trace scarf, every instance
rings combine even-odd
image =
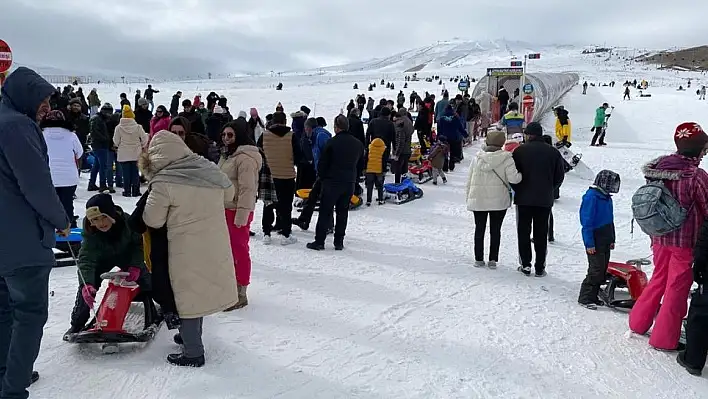
[[[150,181],[150,186],[156,182],[162,182],[188,186],[219,189],[225,189],[233,185],[230,179],[213,163],[205,158],[195,154],[191,154],[169,164],[157,172]]]

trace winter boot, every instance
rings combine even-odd
[[[167,359],[168,363],[178,366],[187,367],[200,367],[204,366],[205,362],[205,358],[203,355],[198,357],[192,358],[188,358],[184,356],[185,355],[181,354],[172,354],[168,355]]]
[[[337,251],[342,251],[344,248],[343,240],[335,240],[334,243],[334,249]]]
[[[685,362],[685,351],[678,353],[677,358],[677,360],[676,358],[678,364],[685,368],[688,373],[695,376],[701,376],[702,374],[702,370],[697,368],[695,368],[689,365]]]
[[[305,245],[309,249],[317,251],[321,251],[325,249],[325,245],[317,242],[312,242]]]
[[[486,267],[486,263],[483,261],[475,261],[474,263],[474,267],[481,268]]]
[[[491,260],[487,263],[487,267],[492,270],[498,269],[497,268],[497,261]]]
[[[91,192],[98,191],[100,190],[98,186],[94,185],[89,185],[87,189],[87,191]]]
[[[247,286],[237,285],[238,297],[238,302],[234,305],[224,310],[226,312],[232,311],[238,309],[240,309],[248,305],[247,292]]]

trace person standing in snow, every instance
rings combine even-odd
[[[699,100],[706,100],[706,86],[702,86],[699,93]]]
[[[249,128],[253,135],[252,139],[254,143],[257,143],[260,139],[265,130],[264,124],[260,117],[256,108],[250,108],[250,119],[248,120]]]
[[[178,91],[173,95],[170,108],[170,113],[171,117],[177,117],[179,113],[179,109],[180,99],[182,95],[182,91]]]
[[[384,164],[385,166],[390,158],[392,144],[395,139],[396,133],[396,129],[394,124],[391,120],[391,110],[386,107],[382,107],[380,113],[381,116],[369,122],[366,133],[366,143],[369,144],[376,138],[380,138],[384,141],[386,148],[384,158]]]
[[[366,104],[366,109],[368,113],[368,118],[370,122],[373,118],[374,108],[374,102],[373,98],[369,97]]]
[[[435,118],[435,122],[439,124],[439,120],[443,117],[444,113],[450,102],[449,99],[449,94],[446,90],[443,93],[442,99],[435,104],[435,110],[434,108]]]
[[[501,229],[507,210],[512,204],[512,196],[511,185],[520,183],[523,177],[516,168],[512,154],[502,149],[506,139],[504,132],[495,131],[488,134],[483,148],[472,161],[470,166],[466,188],[466,195],[467,209],[473,212],[475,223],[474,249],[475,255],[474,267],[483,267],[487,266],[491,269],[496,269],[499,258],[499,251],[501,240]],[[489,223],[491,240],[490,244],[489,263],[484,262],[484,240],[488,217]]]
[[[706,288],[708,281],[708,218],[702,225],[694,250],[693,273],[693,279],[698,286],[698,290],[693,295],[688,313],[686,329],[686,350],[677,354],[677,362],[691,374],[697,376],[701,376],[708,354],[708,292]]]
[[[69,110],[65,115],[66,119],[70,124],[69,130],[74,131],[79,140],[82,145],[82,148],[86,149],[89,132],[89,119],[82,111],[82,107],[78,99],[73,99],[70,103]]]
[[[317,178],[318,164],[321,154],[325,147],[328,140],[331,139],[331,133],[319,125],[318,120],[314,118],[310,118],[305,121],[304,131],[301,141],[301,145],[303,164],[307,158],[307,163],[312,166],[315,173],[315,179],[306,202],[299,217],[292,219],[293,224],[299,227],[303,230],[308,230],[317,202],[320,198],[322,187],[321,180]]]
[[[449,104],[438,122],[438,134],[447,137],[450,147],[450,156],[448,164],[448,170],[453,171],[457,163],[461,162],[463,158],[462,143],[464,138],[469,137],[462,121],[454,112],[453,108]]]
[[[606,121],[609,116],[606,111],[609,107],[609,103],[603,103],[596,111],[593,128],[594,134],[590,146],[602,146],[606,145],[604,140],[605,136],[605,125]]]
[[[77,227],[76,222],[78,217],[74,216],[73,200],[79,180],[78,166],[83,155],[83,147],[78,137],[70,130],[73,126],[71,122],[65,120],[64,115],[61,111],[55,110],[50,112],[40,123],[43,133],[44,139],[47,144],[47,153],[49,157],[49,164],[52,180],[56,193],[64,208],[73,228]]]
[[[599,306],[604,304],[598,297],[601,285],[605,284],[611,251],[615,249],[615,231],[612,195],[619,192],[621,180],[617,173],[607,170],[602,170],[595,178],[594,185],[587,190],[583,197],[579,212],[582,229],[582,235],[588,259],[588,272],[581,285],[578,300],[579,304],[590,309],[594,309]]]
[[[89,116],[92,117],[97,114],[102,104],[97,94],[97,89],[93,88],[90,92],[87,99],[88,100],[89,110]]]
[[[482,137],[486,136],[489,127],[491,123],[491,113],[492,95],[486,91],[484,91],[475,99],[480,108],[481,115],[480,122],[480,132]]]
[[[427,159],[431,162],[433,179],[433,185],[438,185],[438,177],[441,177],[443,184],[447,183],[446,175],[443,170],[446,160],[449,156],[450,150],[446,137],[438,134],[436,143],[432,147],[430,152],[427,156]]]
[[[187,119],[190,123],[190,132],[200,134],[204,135],[205,131],[204,125],[202,121],[201,115],[196,112],[196,110],[189,99],[186,99],[182,102],[183,110],[178,116]]]
[[[110,168],[110,150],[112,146],[112,138],[108,129],[108,122],[113,113],[113,108],[110,103],[106,103],[101,108],[99,113],[90,119],[90,128],[91,146],[94,157],[94,162],[91,169],[87,191],[109,191],[113,190],[113,172]],[[100,187],[96,185],[96,179],[98,175]]]
[[[249,244],[249,234],[258,193],[260,171],[262,166],[262,157],[252,138],[247,124],[238,119],[225,125],[222,131],[222,136],[224,151],[218,164],[220,169],[231,181],[236,192],[232,199],[227,199],[225,203],[225,213],[234,265],[237,287],[238,302],[225,310],[229,311],[242,308],[248,305],[247,288],[250,283],[251,263]]]
[[[127,99],[127,95],[124,93],[120,93],[119,97],[120,99],[120,105],[121,109],[126,105],[131,106],[131,104],[129,100]]]
[[[234,273],[234,264],[224,212],[224,203],[235,199],[235,192],[232,182],[215,164],[193,153],[177,135],[162,131],[153,137],[146,156],[141,159],[142,170],[149,182],[149,192],[143,213],[143,221],[150,228],[158,229],[165,226],[167,230],[169,259],[169,275],[181,324],[178,334],[174,336],[174,341],[182,347],[182,352],[168,355],[167,362],[177,366],[200,367],[205,364],[205,352],[202,338],[203,318],[222,311],[235,305],[238,297]]]
[[[4,397],[28,398],[27,387],[40,377],[32,368],[39,353],[44,326],[48,317],[49,295],[49,276],[55,262],[52,249],[55,245],[55,232],[59,230],[64,237],[69,234],[70,221],[52,183],[46,144],[38,124],[51,110],[49,99],[56,89],[34,71],[20,66],[8,76],[1,89],[0,110],[0,205],[0,219],[6,228],[0,230],[0,251],[2,258],[0,266],[0,353],[5,354],[0,359],[0,389]]]
[[[274,227],[282,236],[281,245],[288,245],[298,242],[292,234],[292,209],[294,197],[296,172],[295,165],[300,163],[300,143],[296,140],[291,128],[287,126],[287,119],[285,113],[277,111],[273,115],[273,123],[261,138],[263,148],[272,176],[278,200],[276,208],[277,218],[269,217],[277,222]],[[264,236],[264,244],[269,245],[271,241],[269,234]]]
[[[518,133],[522,133],[524,129],[525,121],[524,115],[519,112],[519,105],[515,102],[511,102],[508,106],[509,111],[505,114],[503,114],[500,123],[500,125],[506,128],[507,137],[510,137]]]
[[[559,106],[554,109],[556,116],[555,133],[558,141],[563,143],[567,146],[570,146],[571,140],[571,123],[568,115],[568,111],[562,106]]]
[[[147,143],[148,136],[140,125],[136,122],[134,112],[127,106],[124,105],[120,122],[116,128],[113,138],[113,143],[116,148],[117,155],[116,158],[121,168],[123,179],[123,191],[122,195],[125,197],[139,197],[143,195],[140,192],[140,182],[137,162]]]
[[[138,103],[141,98],[141,93],[140,89],[136,89],[136,92],[134,98],[134,103],[136,108],[136,110],[139,105]]]
[[[150,141],[154,135],[163,130],[168,130],[171,118],[169,113],[164,105],[159,105],[155,112],[155,116],[151,119],[150,124],[149,137]]]
[[[526,142],[517,148],[512,154],[517,170],[522,174],[522,181],[514,186],[514,202],[517,207],[517,232],[519,256],[521,265],[518,270],[527,276],[531,275],[533,253],[531,247],[531,236],[533,231],[533,242],[536,256],[535,263],[535,275],[540,278],[546,275],[546,259],[548,243],[547,239],[550,213],[554,202],[554,191],[561,186],[565,176],[564,161],[559,151],[544,142],[542,126],[536,122],[531,122],[525,129]]]
[[[418,115],[414,124],[414,127],[417,132],[418,142],[421,148],[421,154],[426,154],[428,151],[428,143],[432,143],[432,133],[434,114],[433,107],[434,109],[433,100],[427,96],[425,100],[420,106]]]
[[[625,89],[624,93],[623,100],[631,100],[630,94],[630,90],[628,85]]]
[[[507,104],[508,106],[510,100],[510,96],[506,89],[502,85],[497,95],[497,98],[499,102],[500,112],[499,116],[500,115],[502,116],[506,114],[507,110]]]
[[[217,105],[214,105],[213,110],[207,119],[206,124],[206,135],[211,142],[215,142],[220,148],[223,144],[223,141],[221,140],[220,135],[224,125],[229,122],[225,116],[223,108]]]
[[[360,116],[363,115],[363,112],[366,106],[367,100],[365,95],[364,94],[360,94],[357,98],[357,107]]]
[[[407,112],[405,108],[400,108],[394,117],[395,131],[395,144],[392,153],[392,158],[394,163],[395,183],[401,183],[402,176],[405,176],[408,172],[408,163],[412,153],[411,143],[414,130],[413,123],[408,117]]]
[[[356,173],[359,163],[363,160],[364,146],[348,132],[349,128],[347,118],[343,115],[338,115],[334,121],[335,136],[328,140],[318,160],[318,177],[322,184],[322,190],[319,214],[314,241],[307,244],[307,248],[314,250],[323,250],[327,232],[330,228],[335,208],[336,210],[336,219],[334,231],[334,244],[335,250],[343,250],[351,197],[354,193],[354,186],[357,181]]]
[[[589,82],[585,81],[582,86],[583,87],[583,91],[582,94],[585,95],[587,94],[588,83]]]
[[[633,332],[644,335],[654,325],[648,345],[661,350],[674,350],[678,348],[682,321],[687,309],[687,300],[692,282],[691,265],[693,261],[692,251],[695,246],[700,228],[708,215],[708,173],[698,166],[708,150],[708,136],[698,123],[687,122],[678,125],[673,138],[678,152],[671,155],[660,157],[648,163],[643,169],[645,178],[650,181],[662,181],[671,194],[687,212],[686,219],[679,229],[660,236],[652,237],[652,247],[655,267],[650,281],[632,309],[629,319],[629,327]]]
[[[152,112],[148,109],[149,103],[145,98],[140,98],[137,103],[137,107],[134,112],[135,116],[135,120],[143,129],[145,133],[150,133],[152,127],[150,127],[153,116]]]
[[[144,93],[144,98],[148,101],[149,105],[150,112],[153,112],[154,108],[154,103],[153,99],[155,93],[159,93],[161,91],[153,89],[151,85],[149,83],[148,86]]]

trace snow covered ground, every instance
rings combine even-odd
[[[587,267],[577,215],[581,197],[589,183],[569,173],[554,211],[557,242],[549,247],[548,278],[528,278],[517,272],[514,210],[507,215],[503,230],[502,249],[499,270],[475,269],[472,265],[473,218],[464,205],[464,188],[468,164],[480,146],[466,149],[466,159],[443,186],[424,185],[425,197],[409,204],[376,206],[351,212],[345,250],[313,252],[303,246],[313,238],[313,232],[294,232],[300,243],[288,247],[262,246],[260,236],[252,238],[253,275],[248,308],[206,318],[204,330],[207,364],[203,369],[178,369],[165,363],[165,355],[179,350],[165,326],[153,342],[145,346],[127,346],[117,355],[100,355],[100,348],[75,346],[61,341],[76,293],[77,280],[75,267],[55,269],[52,273],[50,315],[36,368],[43,376],[31,389],[33,398],[205,398],[707,398],[707,380],[690,376],[675,363],[675,355],[653,351],[644,338],[626,338],[627,315],[607,310],[591,311],[579,307],[575,300]],[[622,175],[622,191],[614,197],[618,242],[614,261],[650,256],[649,240],[639,232],[631,236],[629,199],[642,180],[639,167],[653,157],[673,150],[672,132],[678,123],[691,120],[708,125],[705,117],[708,106],[689,92],[677,92],[669,86],[650,90],[654,97],[621,102],[622,88],[590,88],[585,97],[577,86],[562,100],[573,122],[574,150],[582,150],[584,162],[596,172],[606,167]],[[382,79],[380,73],[363,77],[351,75],[284,79],[285,91],[275,92],[265,79],[231,85],[226,81],[178,83],[161,86],[155,102],[169,105],[169,96],[180,88],[190,100],[198,90],[205,96],[211,89],[227,95],[233,113],[256,106],[264,116],[280,100],[289,113],[305,103],[330,121],[355,93],[350,86]],[[608,148],[588,148],[594,111],[604,100],[616,106],[607,134]],[[566,61],[548,69],[561,69],[567,64],[595,79],[624,81],[625,77],[599,70],[595,65]],[[125,87],[99,89],[102,101],[113,101]],[[75,203],[81,215],[88,197],[84,180]],[[440,85],[416,82],[409,89],[439,93]],[[130,212],[136,201],[115,195],[116,202]],[[377,98],[398,93],[379,88],[373,94]],[[260,207],[251,229],[260,233]],[[395,82],[402,88],[402,73]]]

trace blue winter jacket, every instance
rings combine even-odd
[[[435,116],[435,121],[438,122],[444,116],[445,112],[446,109],[449,104],[449,99],[444,98],[442,99],[436,103],[434,110]]]
[[[330,132],[325,129],[321,127],[317,127],[313,129],[312,137],[313,135],[312,146],[312,150],[314,161],[315,170],[318,170],[318,163],[321,155],[326,143],[332,136]]]
[[[614,244],[615,237],[614,226],[613,205],[611,196],[595,187],[590,187],[583,196],[579,214],[582,228],[582,233],[584,244],[586,248],[595,248],[599,245]]]
[[[463,139],[461,138],[469,136],[464,125],[459,117],[454,114],[453,110],[448,108],[444,116],[441,117],[438,122],[437,131],[438,136],[443,135],[447,137],[449,141],[458,141]]]
[[[0,220],[3,226],[0,230],[0,275],[25,267],[53,266],[55,262],[52,249],[55,245],[55,230],[69,227],[69,220],[53,186],[48,163],[47,146],[36,120],[39,105],[54,92],[55,88],[29,68],[20,67],[8,77],[2,89],[2,98],[0,102]]]

